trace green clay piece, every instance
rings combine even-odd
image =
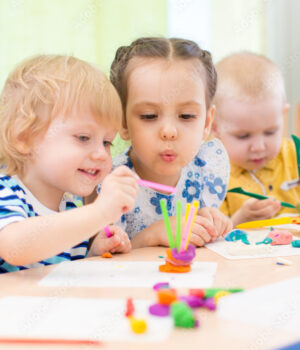
[[[162,258],[166,258],[164,256],[160,255],[157,257]]]
[[[298,204],[297,207],[298,212],[300,213],[300,204]]]
[[[293,247],[300,247],[300,240],[293,240],[291,243]]]
[[[275,229],[272,227],[270,227],[270,231],[273,231]]]
[[[177,327],[186,328],[194,328],[195,326],[195,318],[192,310],[186,303],[182,302],[173,302],[171,305],[171,315],[174,321],[174,325]]]
[[[244,291],[244,289],[242,288],[231,288],[227,290],[228,292],[232,293],[236,293]]]
[[[205,298],[213,298],[218,292],[223,291],[227,291],[231,293],[235,293],[243,291],[243,289],[241,288],[229,288],[231,289],[225,288],[207,288],[205,289],[204,290],[205,294],[204,295]]]
[[[261,244],[269,244],[273,242],[273,240],[271,238],[267,237],[263,240],[264,241],[256,242],[256,245]]]
[[[227,192],[232,193],[237,193],[241,194],[261,200],[264,199],[269,199],[269,197],[267,196],[262,195],[250,192],[245,191],[240,187],[236,187],[227,191]],[[281,206],[286,207],[292,208],[296,208],[297,207],[289,203],[281,201]]]

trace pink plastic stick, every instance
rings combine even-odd
[[[181,253],[186,249],[184,249],[187,238],[188,237],[189,229],[191,225],[193,216],[195,211],[195,207],[193,205],[190,210],[190,211],[185,228],[183,233],[180,247],[179,252],[180,253]]]
[[[106,236],[109,238],[113,236],[108,226],[105,226],[104,229]]]
[[[177,191],[178,190],[174,187],[157,183],[152,182],[150,181],[139,179],[138,180],[138,184],[142,186],[148,187],[157,190],[172,193],[176,193]]]

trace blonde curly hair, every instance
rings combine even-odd
[[[0,162],[1,170],[9,175],[21,174],[28,156],[18,146],[20,141],[29,146],[32,145],[37,136],[45,133],[50,123],[58,114],[66,116],[73,110],[82,106],[87,106],[101,122],[113,126],[117,131],[121,125],[122,111],[120,100],[114,87],[100,70],[88,63],[71,56],[47,55],[39,55],[21,62],[8,77],[0,98]]]

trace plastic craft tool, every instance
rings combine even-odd
[[[282,218],[262,220],[252,221],[243,223],[236,226],[238,228],[256,228],[268,226],[272,226],[286,224],[300,224],[300,217],[282,217]]]
[[[300,183],[300,140],[297,136],[293,135],[292,134],[292,139],[293,139],[296,151],[297,162],[298,174],[298,179],[296,179],[288,181],[283,182],[280,187],[281,189],[286,191],[299,185]]]
[[[104,229],[106,236],[109,238],[113,236],[108,226],[105,226]]]
[[[62,339],[48,338],[50,339],[42,338],[0,338],[0,344],[28,344],[35,345],[40,344],[47,345],[45,344],[54,345],[101,345],[103,344],[99,341],[95,340],[79,339]]]
[[[233,188],[229,190],[228,191],[228,192],[235,193],[243,194],[244,195],[255,198],[260,200],[265,199],[269,199],[269,197],[267,196],[262,195],[250,192],[245,191],[240,187],[235,187],[237,188]],[[283,207],[295,208],[297,207],[289,203],[281,201],[282,202],[280,202]]]
[[[145,180],[139,179],[137,181],[140,186],[143,186],[151,188],[157,190],[165,192],[173,193],[172,194],[177,192],[177,189],[174,187],[157,183]]]

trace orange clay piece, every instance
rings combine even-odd
[[[136,333],[140,334],[145,332],[147,328],[147,324],[145,320],[143,319],[136,319],[132,317],[129,317],[130,323],[131,328],[134,333]]]
[[[168,305],[177,300],[177,295],[175,290],[173,289],[161,289],[157,291],[158,301],[161,304]]]
[[[174,273],[185,273],[190,271],[191,269],[191,267],[189,266],[177,266],[173,265],[168,262],[167,261],[164,265],[160,265],[159,267],[159,271],[161,272]]]
[[[167,248],[166,251],[168,259],[172,261],[177,264],[182,264],[182,261],[178,260],[174,258],[173,258],[171,249],[169,248]]]
[[[101,257],[104,258],[112,258],[112,254],[110,252],[106,252],[102,254]]]

